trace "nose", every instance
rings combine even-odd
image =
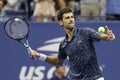
[[[70,17],[70,20],[73,21],[75,19],[72,17]]]
[[[70,18],[70,22],[73,22],[75,20],[72,18]]]
[[[71,18],[70,23],[73,23],[73,20]]]

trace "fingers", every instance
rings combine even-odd
[[[108,26],[105,26],[105,30],[108,31],[109,31],[109,30]]]
[[[107,34],[111,34],[112,32],[113,31],[109,29],[108,26],[105,26],[105,31],[106,29]]]
[[[109,29],[108,26],[105,26],[106,31],[108,36],[108,40],[114,40],[115,39],[115,35],[113,34],[112,30]]]
[[[110,30],[106,32],[109,34],[112,34],[112,30]]]
[[[33,60],[36,58],[33,56],[29,57]]]
[[[36,58],[40,57],[40,53],[36,52],[38,51],[33,50],[33,56],[38,57]]]
[[[33,56],[37,58],[41,56],[40,55],[37,51],[33,50]]]
[[[27,55],[33,60],[36,58],[32,55],[34,54],[32,53]]]
[[[33,50],[31,54],[27,55],[33,60],[36,58],[39,58],[40,56],[40,55],[37,51]]]

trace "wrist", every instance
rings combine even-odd
[[[107,38],[109,39],[107,40],[111,41],[115,39],[115,35],[114,34],[110,34],[113,36]]]
[[[44,54],[40,54],[39,58],[37,58],[38,60],[45,61],[47,57],[48,56]]]

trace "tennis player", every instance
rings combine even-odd
[[[69,76],[68,74],[69,80],[104,80],[103,76],[98,64],[97,59],[96,53],[95,51],[94,42],[97,42],[101,40],[105,40],[110,42],[111,41],[115,39],[115,36],[110,29],[106,26],[105,25],[106,33],[101,34],[93,29],[89,28],[81,28],[75,27],[75,21],[74,16],[72,10],[68,8],[63,8],[65,9],[60,10],[57,15],[57,18],[60,25],[64,29],[66,33],[66,37],[65,38],[61,43],[59,47],[59,51],[58,56],[48,56],[44,54],[33,51],[32,56],[38,58],[38,59],[46,62],[53,65],[62,65],[64,61],[67,57],[68,55],[69,61]]]

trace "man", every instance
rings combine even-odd
[[[69,79],[65,76],[66,70],[67,69],[63,66],[56,66],[55,75],[56,76],[54,76],[49,80],[67,80]]]
[[[32,55],[31,53],[32,58],[38,58],[38,59],[46,62],[53,65],[62,65],[64,61],[67,57],[68,55],[69,61],[69,80],[104,80],[102,74],[101,70],[100,69],[98,64],[95,50],[94,46],[94,42],[97,41],[103,40],[110,41],[115,39],[115,37],[111,30],[106,26],[106,34],[101,34],[90,28],[79,28],[75,27],[75,23],[74,16],[72,10],[68,8],[64,8],[58,12],[57,17],[59,23],[64,29],[66,33],[66,37],[65,38],[61,43],[59,47],[59,52],[58,56],[48,56],[44,54],[33,51]]]

